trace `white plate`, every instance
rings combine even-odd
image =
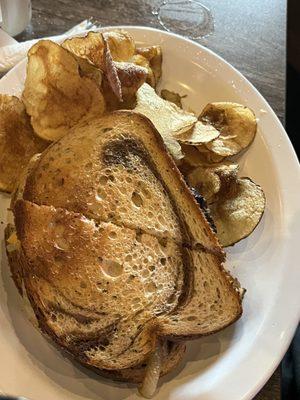
[[[184,363],[172,375],[164,378],[156,399],[244,400],[252,398],[269,378],[284,354],[290,342],[299,319],[300,291],[299,245],[300,231],[300,180],[299,167],[294,151],[282,126],[269,105],[249,82],[238,72],[222,59],[204,47],[175,35],[148,28],[126,27],[138,42],[145,44],[161,44],[164,56],[162,86],[188,95],[185,103],[198,113],[207,102],[224,100],[240,102],[252,108],[259,119],[259,132],[253,145],[241,160],[242,174],[251,177],[264,188],[267,200],[267,207],[261,223],[251,236],[229,250],[228,263],[247,291],[244,303],[244,314],[240,321],[218,334],[190,343]],[[103,379],[65,358],[34,329],[23,312],[22,304],[10,277],[2,241],[2,269],[0,285],[0,389],[6,393],[23,395],[33,400],[132,399],[137,397],[136,390],[124,384],[118,384]],[[0,81],[0,92],[20,94],[25,72],[25,63],[21,63]],[[6,221],[8,196],[0,195],[0,220]],[[1,224],[1,238],[5,224]]]

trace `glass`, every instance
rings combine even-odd
[[[166,31],[174,32],[191,39],[199,39],[212,33],[214,29],[213,17],[210,9],[201,3],[193,0],[168,0],[163,2],[156,8],[152,12],[153,15],[157,17],[159,23]]]

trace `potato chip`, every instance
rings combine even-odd
[[[102,114],[105,110],[105,104],[104,99],[96,83],[89,78],[80,76],[79,66],[77,61],[71,53],[60,46],[48,40],[43,40],[34,45],[30,50],[28,54],[28,58],[27,73],[23,95],[23,99],[27,112],[30,116],[32,125],[37,135],[46,140],[53,141],[65,135],[69,130],[73,126],[80,121],[84,121]]]
[[[215,175],[217,175],[220,181],[220,187],[217,198],[221,199],[225,196],[235,195],[236,184],[238,177],[239,165],[235,163],[225,162],[221,164],[215,164],[212,168]]]
[[[217,235],[222,246],[226,247],[232,245],[246,237],[249,236],[258,224],[263,214],[265,207],[265,196],[260,186],[256,184],[248,178],[241,178],[236,181],[235,186],[235,190],[227,194],[227,196],[224,194],[222,199],[210,205],[210,212],[217,228]]]
[[[177,138],[180,143],[184,143],[194,145],[199,145],[205,143],[207,143],[215,139],[220,136],[220,132],[213,127],[213,126],[209,124],[205,124],[201,121],[197,121],[195,125],[189,130],[180,135],[177,136]]]
[[[137,92],[137,104],[136,111],[137,111],[147,116],[158,128],[158,129],[162,135],[169,135],[174,136],[189,130],[197,121],[196,116],[181,109],[174,104],[165,100],[158,96],[153,88],[145,82]]]
[[[62,43],[62,47],[66,49],[78,57],[83,58],[89,61],[98,68],[103,69],[104,65],[103,60],[104,45],[102,35],[101,33],[89,32],[86,36],[82,37],[76,37],[66,40]]]
[[[122,95],[126,98],[135,95],[137,91],[142,85],[146,81],[147,73],[147,69],[143,67],[137,65],[133,63],[125,62],[114,62],[121,85],[122,91]]]
[[[0,190],[7,192],[12,192],[19,177],[33,155],[42,151],[48,146],[48,143],[36,137],[30,124],[30,120],[21,101],[17,97],[0,94]]]
[[[154,88],[156,87],[156,82],[154,74],[150,66],[150,62],[144,57],[142,55],[136,54],[132,57],[131,61],[137,65],[143,67],[147,69],[147,76],[146,83],[147,83]]]
[[[202,153],[201,154],[196,146],[188,145],[187,145],[183,143],[181,145],[182,150],[184,154],[184,161],[191,166],[194,167],[207,163],[207,161],[205,157]]]
[[[202,145],[197,145],[196,147],[201,154],[202,157],[205,163],[210,164],[215,163],[219,163],[226,158],[217,154],[216,154],[208,149],[205,145],[206,144],[200,144]]]
[[[181,109],[174,104],[165,100],[158,96],[153,88],[145,82],[137,92],[137,105],[134,110],[148,117],[157,129],[164,140],[166,145],[173,156],[176,160],[183,158],[183,155],[179,144],[176,139],[176,135],[184,132],[192,127],[196,123],[197,119],[194,115]]]
[[[119,62],[127,61],[131,61],[131,60],[135,53],[135,43],[132,37],[129,33],[124,30],[120,29],[115,29],[117,30],[113,30],[106,32],[104,32],[103,35],[106,40],[110,50],[111,55],[113,60]]]
[[[107,41],[105,37],[103,35],[104,49],[104,70],[106,77],[107,80],[112,90],[118,101],[122,102],[123,100],[121,84],[120,80],[118,76],[116,66],[114,62],[113,61],[109,46]]]
[[[165,100],[167,100],[177,105],[178,107],[183,108],[181,99],[185,97],[186,97],[186,95],[180,96],[178,93],[170,91],[166,89],[162,89],[164,90],[161,90],[161,97]]]
[[[149,58],[150,62],[150,66],[153,72],[155,78],[156,84],[157,85],[161,77],[162,73],[162,50],[160,46],[152,46],[151,49],[152,50],[151,55],[153,55]]]
[[[155,87],[158,83],[161,76],[162,68],[161,69],[162,63],[162,54],[161,47],[159,46],[151,46],[147,47],[141,47],[136,49],[136,54],[140,56],[141,56],[148,61],[150,70],[148,76],[147,83],[153,87]]]
[[[130,34],[123,30],[114,30],[103,33],[95,32],[89,32],[85,37],[76,37],[65,40],[61,46],[68,50],[77,56],[89,60],[94,65],[102,70],[103,70],[105,65],[104,54],[104,44],[103,37],[105,38],[110,50],[111,56],[114,61],[129,61],[133,56],[135,52],[135,44],[133,39]]]
[[[79,65],[79,71],[81,76],[87,77],[95,81],[98,87],[101,88],[102,78],[102,71],[104,68],[104,60],[103,56],[104,50],[104,46],[103,39],[100,33],[90,32],[86,36],[82,37],[75,37],[64,41],[61,46],[63,47],[72,53]]]
[[[210,143],[207,143],[207,148],[208,148],[213,152],[218,155],[222,157],[230,156],[238,154],[242,149],[240,145],[232,139],[231,138],[227,139],[226,136],[222,136]]]
[[[206,144],[207,148],[220,156],[226,157],[237,154],[244,149],[249,146],[254,139],[257,128],[257,123],[254,113],[247,107],[236,103],[224,102],[209,103],[201,113],[199,119],[205,123],[210,124],[222,133],[219,137]]]
[[[79,65],[79,70],[80,76],[86,77],[94,81],[99,88],[101,88],[102,80],[103,75],[101,70],[94,65],[92,64],[86,59],[75,56],[77,61]]]
[[[221,185],[220,179],[217,174],[215,174],[213,170],[209,168],[205,168],[204,166],[199,166],[187,175],[187,180],[189,185],[197,190],[205,199],[209,204],[213,199],[215,194],[219,192]]]
[[[135,107],[136,99],[136,92],[140,86],[144,83],[147,76],[147,70],[133,63],[123,62],[114,62],[119,81],[121,86],[122,96],[123,101],[121,103],[118,99],[112,91],[112,90],[105,78],[103,81],[103,94],[105,98],[107,109],[111,111],[119,109],[131,109]]]
[[[237,175],[239,167],[237,164],[227,162],[223,164],[213,164],[215,165],[203,164],[189,172],[187,176],[187,180],[190,186],[194,187],[206,200],[209,203],[216,201],[224,195],[226,196],[231,193],[232,188],[234,188],[237,180]]]

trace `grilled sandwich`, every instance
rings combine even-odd
[[[241,290],[238,284],[223,267],[225,256],[212,229],[167,151],[159,134],[147,118],[132,111],[117,111],[73,128],[68,134],[50,146],[33,162],[13,198],[12,205],[16,225],[7,227],[7,248],[13,277],[20,291],[28,297],[41,329],[79,362],[111,378],[139,382],[145,378],[145,366],[158,345],[163,353],[160,373],[166,373],[177,365],[184,352],[184,342],[219,331],[237,320],[242,315]]]

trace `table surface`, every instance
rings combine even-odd
[[[283,123],[285,118],[286,57],[286,0],[280,0],[225,0],[200,0],[200,3],[210,11],[211,19],[204,21],[203,27],[210,31],[209,35],[195,40],[214,51],[234,66],[246,76],[262,94],[273,108]],[[162,29],[156,11],[162,1],[141,1],[127,0],[126,2],[109,0],[32,0],[32,22],[25,32],[19,35],[16,39],[20,41],[62,33],[86,18],[93,17],[97,19],[102,26],[111,25],[144,25]],[[186,20],[187,24],[195,22],[195,13],[188,12],[196,5],[189,0],[171,0],[163,3],[176,3],[171,6],[167,4],[164,8],[171,10],[167,22],[173,32],[180,33],[180,20]],[[280,374],[278,369],[254,400],[280,400]]]

